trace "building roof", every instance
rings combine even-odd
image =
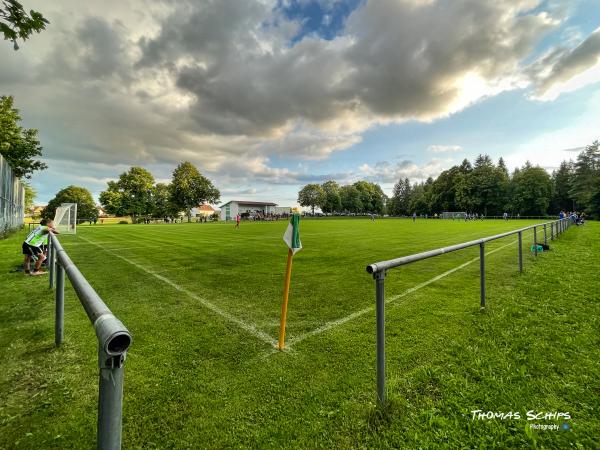
[[[211,205],[207,204],[204,204],[197,207],[197,209],[201,211],[212,212],[216,211],[215,210]]]
[[[221,204],[221,208],[231,203],[236,203],[246,205],[267,206],[277,206],[277,204],[272,202],[251,201],[239,200],[232,200],[228,202],[222,205]]]

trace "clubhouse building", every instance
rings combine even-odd
[[[232,200],[220,206],[220,216],[221,220],[233,220],[238,214],[243,215],[247,215],[252,218],[261,219],[274,215],[289,214],[292,208],[288,207],[278,207],[276,203],[271,202],[236,200]]]

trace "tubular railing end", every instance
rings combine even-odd
[[[377,272],[377,265],[375,264],[370,264],[372,265],[368,265],[366,268],[367,273],[372,274]]]
[[[112,314],[104,314],[95,321],[94,325],[100,346],[108,355],[115,356],[126,352],[132,343],[132,336],[125,326]]]

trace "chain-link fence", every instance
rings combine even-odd
[[[0,235],[9,230],[15,228],[22,226],[24,217],[25,188],[21,182],[14,174],[7,161],[0,155]]]

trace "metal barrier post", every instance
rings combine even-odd
[[[518,233],[518,252],[519,268],[519,272],[522,273],[523,271],[523,264],[522,245],[522,233],[520,230]]]
[[[112,450],[121,449],[122,411],[125,352],[118,355],[110,355],[100,346],[98,355],[99,359],[99,386],[98,415],[97,448],[103,450]]]
[[[544,237],[544,244],[547,245],[547,228],[545,223],[543,227]]]
[[[52,239],[48,239],[48,259],[47,261],[49,273],[49,289],[52,289],[54,286],[54,275],[55,271],[54,256],[54,249],[52,243]]]
[[[537,258],[537,231],[535,226],[533,227],[534,243],[534,254]]]
[[[480,245],[480,309],[484,309],[486,305],[486,297],[485,274],[485,243],[482,242]]]
[[[553,242],[554,238],[554,224],[552,221],[550,224],[551,239]]]
[[[57,347],[61,345],[64,333],[64,295],[65,273],[64,268],[60,264],[56,264],[56,287],[55,318],[55,344]]]
[[[374,273],[376,283],[376,311],[377,333],[377,391],[378,401],[381,406],[386,403],[385,381],[385,305],[384,282],[386,274],[385,270]]]

